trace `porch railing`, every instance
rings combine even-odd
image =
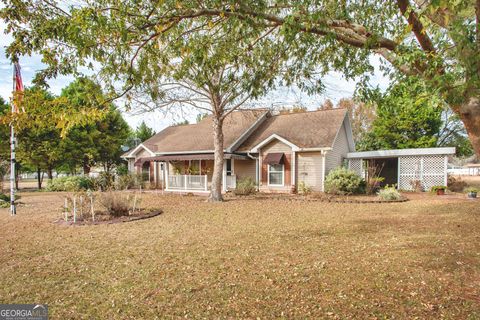
[[[168,189],[174,190],[193,191],[207,191],[207,175],[168,175]]]
[[[236,175],[227,175],[226,178],[226,188],[229,189],[235,189],[236,187]]]

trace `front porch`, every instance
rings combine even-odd
[[[150,173],[149,180],[155,187],[170,192],[179,192],[184,193],[188,192],[197,193],[208,193],[211,188],[214,164],[213,159],[213,154],[199,154],[197,155],[167,155],[145,158],[142,159],[142,167],[150,167]],[[225,154],[225,158],[222,175],[222,186],[223,192],[227,192],[236,188],[237,181],[236,166],[241,175],[246,175],[244,167],[253,167],[253,178],[255,178],[256,161],[242,155],[232,154]]]

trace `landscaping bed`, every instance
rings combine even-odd
[[[95,215],[95,220],[89,219],[80,219],[74,222],[73,217],[69,216],[67,220],[63,219],[59,219],[53,222],[60,225],[89,225],[110,224],[128,222],[136,221],[155,217],[163,213],[163,210],[149,210],[147,211],[140,211],[134,214],[126,216],[115,217],[104,213]]]

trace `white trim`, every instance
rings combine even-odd
[[[226,182],[226,170],[227,168],[225,158],[223,162],[222,179],[222,188],[223,192],[225,192],[227,191]]]
[[[156,152],[155,155],[157,156],[168,155],[187,154],[199,154],[210,153],[214,153],[214,150],[202,150],[198,151],[183,151],[165,152]],[[225,149],[224,152],[226,153]]]
[[[267,185],[273,187],[284,187],[285,185],[285,165],[283,164],[281,164],[282,168],[282,184],[271,184],[270,181],[270,168],[271,164],[267,164]],[[277,171],[276,173],[278,173]]]
[[[317,152],[319,151],[323,153],[324,152],[330,151],[333,149],[330,147],[320,147],[316,148],[301,148],[298,150],[295,151],[302,152]]]
[[[326,164],[326,160],[327,150],[326,152],[322,152],[322,172],[322,179],[321,192],[324,192],[324,185],[326,176],[326,170],[325,166]]]
[[[140,144],[132,150],[127,156],[123,157],[124,158],[135,158],[135,156],[131,154],[134,153],[136,153],[140,147],[144,148],[147,152],[149,152],[151,156],[155,156],[156,154],[149,149],[144,145],[142,144]]]
[[[351,125],[350,118],[348,114],[348,112],[346,112],[345,118],[343,124],[342,122],[342,126],[344,123],[345,125],[346,134],[349,146],[349,151],[353,152],[357,150],[356,149],[355,143],[353,137],[353,131]]]
[[[234,141],[226,150],[226,152],[233,152],[234,149],[236,149],[261,125],[267,117],[267,115],[271,112],[267,111],[266,111],[256,120],[254,122],[251,126]]]
[[[435,155],[451,155],[455,154],[455,147],[446,147],[442,148],[428,148],[406,149],[384,150],[371,151],[359,152],[352,152],[348,153],[346,158],[350,159],[355,158],[383,158],[387,157],[410,156]]]
[[[261,142],[251,149],[250,153],[257,153],[259,149],[269,143],[275,139],[276,139],[286,144],[292,148],[292,151],[299,151],[300,149],[299,147],[282,137],[276,134],[272,134],[272,135],[265,139]]]
[[[445,169],[443,175],[444,173],[444,186],[447,186],[448,184],[448,156],[443,157],[445,158]]]
[[[292,153],[291,170],[291,181],[292,181],[291,185],[296,187],[296,153],[294,150]]]

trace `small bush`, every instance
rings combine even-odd
[[[475,187],[467,187],[469,188],[465,188],[464,191],[464,192],[469,193],[478,193],[479,191],[479,189]]]
[[[394,186],[386,186],[386,187],[378,192],[378,195],[381,200],[385,200],[390,201],[395,200],[399,200],[402,198],[400,193],[398,192]]]
[[[298,186],[298,192],[301,194],[307,195],[311,193],[312,192],[312,188],[309,186],[303,181],[301,181]]]
[[[94,180],[95,185],[95,189],[103,191],[112,189],[114,187],[115,179],[114,175],[108,172],[100,172],[99,176]]]
[[[463,192],[466,187],[467,187],[467,183],[460,178],[461,177],[456,178],[450,175],[448,176],[447,185],[449,190],[453,192]]]
[[[117,190],[125,190],[133,188],[136,184],[136,176],[132,174],[125,174],[127,175],[123,175],[119,176],[115,184]]]
[[[5,208],[10,207],[10,195],[2,193],[0,193],[0,208]],[[15,200],[21,199],[19,198],[21,197],[17,194],[15,194]]]
[[[256,184],[254,180],[250,177],[246,177],[241,179],[237,182],[236,188],[234,192],[237,195],[248,195],[253,194],[257,191],[256,188]]]
[[[106,191],[108,192],[101,193],[99,197],[99,201],[100,205],[104,208],[109,215],[116,217],[125,216],[129,216],[130,202],[130,196],[118,192],[110,191]]]
[[[56,178],[48,182],[47,189],[49,191],[63,191],[76,192],[84,190],[85,191],[90,189],[91,190],[95,189],[94,182],[90,177],[84,176],[68,176],[64,177]]]
[[[436,193],[437,191],[442,190],[446,191],[447,190],[447,186],[443,186],[439,185],[440,186],[432,186],[430,190],[431,193]]]
[[[117,166],[116,171],[117,175],[119,176],[123,176],[129,174],[128,168],[126,164],[121,164]]]
[[[354,171],[344,168],[340,167],[330,171],[325,180],[325,193],[345,195],[360,193],[364,193],[365,189],[365,181]]]

